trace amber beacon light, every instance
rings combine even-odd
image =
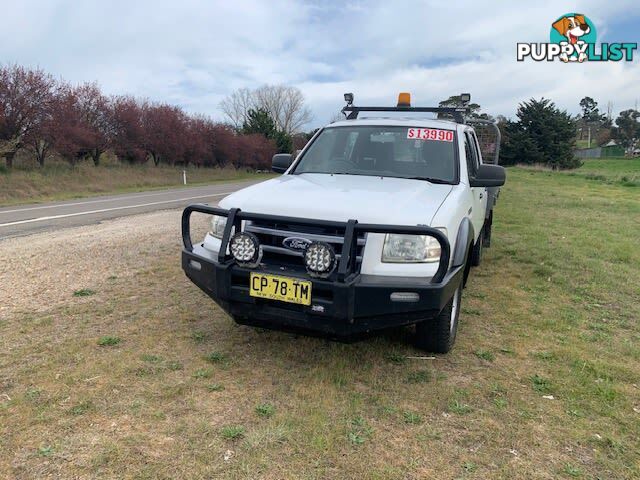
[[[400,92],[398,96],[398,100],[397,107],[409,107],[411,106],[411,102],[410,93],[406,92]]]

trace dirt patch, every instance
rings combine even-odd
[[[130,216],[93,225],[66,229],[23,237],[11,238],[0,241],[0,277],[7,288],[0,289],[0,316],[8,316],[16,312],[37,313],[67,303],[74,295],[82,297],[85,290],[88,296],[100,291],[104,284],[116,279],[130,277],[153,264],[153,257],[180,251],[181,239],[179,228],[181,212],[172,210],[140,215]],[[193,214],[193,231],[202,234],[206,227],[206,218]]]

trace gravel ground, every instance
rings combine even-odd
[[[68,301],[75,291],[82,289],[97,289],[110,277],[116,276],[120,278],[130,276],[150,263],[148,247],[141,248],[144,244],[155,243],[159,252],[175,251],[178,263],[181,244],[180,223],[180,209],[125,217],[92,225],[0,240],[0,300],[0,318],[20,312],[40,312]],[[207,224],[205,216],[194,214],[192,222],[195,240],[204,232]]]

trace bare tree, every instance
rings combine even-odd
[[[255,104],[253,92],[247,88],[240,88],[222,100],[220,104],[221,109],[229,119],[232,124],[235,128],[240,128],[247,119],[247,114],[249,109],[254,108]]]
[[[257,107],[265,109],[271,115],[275,122],[278,129],[283,131],[290,135],[297,133],[313,118],[311,112],[304,104],[304,97],[301,91],[296,87],[280,85],[266,85],[257,89],[254,93]]]
[[[240,127],[246,122],[248,111],[260,109],[267,111],[275,123],[278,129],[292,135],[300,131],[312,118],[311,111],[305,106],[303,93],[296,87],[281,85],[265,85],[254,90],[243,88],[235,91],[221,102],[220,107],[225,114],[236,128]]]

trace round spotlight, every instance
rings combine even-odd
[[[308,271],[311,275],[327,276],[332,272],[335,266],[335,253],[332,247],[328,243],[322,242],[312,242],[305,251],[304,258],[305,264]]]
[[[258,264],[260,260],[262,250],[258,238],[253,234],[246,232],[239,232],[232,236],[229,242],[229,248],[232,255],[238,263],[248,266],[254,266]]]

